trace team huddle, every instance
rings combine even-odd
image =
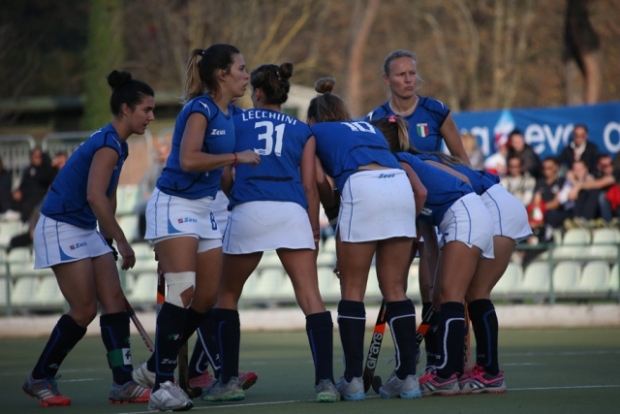
[[[154,90],[125,71],[110,73],[112,122],[94,133],[72,156],[56,178],[43,205],[34,237],[36,268],[52,267],[71,310],[60,318],[34,368],[21,388],[45,407],[69,405],[72,401],[57,390],[57,372],[65,356],[80,340],[102,304],[101,331],[113,377],[109,398],[113,403],[148,402],[149,410],[180,411],[191,409],[196,388],[203,402],[244,400],[245,390],[257,381],[256,373],[239,371],[240,327],[238,304],[245,282],[257,267],[264,251],[275,250],[292,282],[297,300],[306,318],[306,330],[315,368],[316,402],[364,401],[370,380],[364,371],[365,293],[369,271],[374,261],[384,302],[384,320],[389,325],[396,351],[394,372],[385,382],[375,385],[381,397],[410,399],[424,396],[506,392],[506,385],[498,361],[498,324],[490,294],[507,267],[515,244],[532,234],[523,204],[502,188],[496,175],[472,170],[450,111],[439,101],[418,95],[417,61],[413,53],[398,49],[384,61],[384,79],[393,96],[362,120],[353,120],[345,102],[332,92],[335,82],[327,77],[316,82],[317,96],[310,101],[305,123],[280,111],[288,96],[293,64],[262,64],[248,75],[241,52],[233,46],[220,44],[192,51],[188,64],[183,108],[177,118],[169,158],[146,208],[146,240],[151,240],[167,290],[157,317],[154,351],[150,358],[134,370],[129,350],[129,317],[114,258],[120,254],[122,270],[133,267],[136,256],[114,217],[118,176],[128,153],[127,140],[131,134],[142,134],[153,117]],[[336,317],[344,356],[344,374],[336,381],[333,372],[333,321],[322,300],[317,275],[321,207],[336,230],[337,271],[342,291]],[[425,322],[426,369],[418,377],[419,342],[416,338],[416,310],[407,293],[407,279],[411,262],[420,253],[420,284]],[[196,331],[198,339],[189,364],[189,387],[182,387],[174,378],[179,350]],[[477,344],[475,365],[469,369],[464,359],[466,305]],[[253,108],[243,111],[231,103],[243,95],[250,82]],[[443,142],[452,155],[439,152]]]

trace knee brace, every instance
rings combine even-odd
[[[189,288],[195,288],[195,277],[196,273],[187,271],[188,272],[170,273],[163,274],[166,281],[167,288],[167,292],[165,301],[173,305],[183,308],[189,307],[191,305],[191,301],[187,306],[184,306],[181,294]]]

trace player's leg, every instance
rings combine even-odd
[[[216,305],[212,312],[216,338],[221,366],[221,373],[213,386],[203,392],[201,399],[212,402],[244,400],[244,392],[238,375],[240,340],[240,325],[238,309],[238,304],[245,282],[257,266],[262,256],[262,252],[236,255],[225,254],[223,269]]]
[[[396,366],[393,374],[384,386],[380,387],[380,395],[385,398],[417,398],[421,397],[416,371],[416,334],[415,309],[412,301],[407,298],[405,288],[410,264],[409,253],[412,249],[413,239],[409,238],[394,238],[377,242],[376,264],[379,283],[386,305],[386,319],[390,327],[396,350]]]
[[[316,398],[317,402],[334,402],[340,400],[340,395],[336,389],[333,377],[333,324],[330,312],[326,310],[320,294],[318,282],[316,263],[316,251],[308,249],[278,249],[277,252],[285,270],[291,279],[297,300],[306,317],[306,329],[315,367],[315,387],[317,394]]]
[[[132,376],[133,369],[130,345],[130,319],[125,307],[125,297],[122,290],[116,265],[111,254],[106,254],[92,259],[92,263],[96,286],[97,298],[103,309],[100,319],[100,326],[102,339],[107,351],[108,364],[112,371],[113,381],[109,394],[110,402],[116,403],[139,402],[147,403],[150,396],[150,388],[143,387],[133,381]]]
[[[22,387],[25,393],[33,398],[37,398],[40,404],[44,406],[63,406],[70,405],[71,400],[59,392],[56,382],[58,369],[68,354],[86,333],[86,328],[95,317],[97,313],[97,304],[93,272],[90,258],[79,261],[57,265],[53,267],[60,289],[69,305],[69,311],[58,320],[34,368]]]

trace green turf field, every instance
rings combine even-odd
[[[500,331],[500,359],[509,390],[507,394],[446,397],[432,397],[419,400],[383,400],[370,391],[365,402],[352,403],[318,404],[314,403],[313,368],[305,332],[242,333],[241,369],[255,371],[260,375],[257,384],[246,392],[246,401],[223,404],[208,404],[196,399],[193,411],[203,412],[214,411],[225,414],[292,413],[384,414],[391,413],[486,413],[501,414],[524,413],[620,413],[620,329],[574,329],[508,330]],[[86,337],[67,358],[60,371],[59,389],[73,399],[72,406],[60,408],[44,408],[21,392],[21,384],[44,345],[45,339],[0,340],[0,414],[45,412],[62,413],[147,413],[146,404],[114,405],[108,403],[107,397],[111,376],[105,360],[103,344],[98,337]],[[387,378],[391,370],[388,360],[393,353],[392,338],[385,338],[377,373]],[[134,362],[139,362],[149,355],[139,336],[134,336],[133,343]],[[334,364],[337,377],[342,373],[341,351],[336,331],[334,353]],[[369,342],[370,330],[365,337]]]

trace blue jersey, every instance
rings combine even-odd
[[[454,165],[447,165],[447,166],[468,177],[471,186],[476,194],[480,195],[487,191],[491,187],[500,182],[499,176],[496,175],[483,170],[474,170],[464,165],[456,164]],[[417,156],[423,160],[432,160],[442,164],[442,160],[438,156],[431,154],[421,154]]]
[[[408,124],[410,140],[415,148],[421,151],[433,152],[440,151],[443,140],[440,129],[451,110],[441,102],[432,98],[418,96],[419,100],[413,113],[403,118]],[[365,121],[371,121],[375,120],[395,114],[390,107],[389,101],[372,111],[366,116]]]
[[[236,141],[235,146],[235,153],[250,149],[261,155],[261,162],[257,167],[247,164],[237,165],[234,184],[231,191],[230,206],[251,201],[275,201],[294,202],[299,204],[306,210],[307,202],[301,181],[299,169],[303,149],[312,133],[308,125],[293,117],[277,111],[262,109],[249,109],[235,116],[234,120]]]
[[[118,155],[118,160],[113,172],[106,193],[109,198],[117,186],[122,167],[128,155],[128,144],[121,141],[114,127],[111,123],[94,132],[69,158],[54,180],[50,188],[41,208],[41,213],[55,220],[68,223],[84,229],[95,229],[97,225],[97,220],[87,200],[87,186],[90,169],[94,155],[100,149],[106,147],[112,148]]]
[[[369,123],[361,121],[357,122],[349,121],[347,122],[326,122],[314,124],[311,128],[316,140],[316,152],[326,173],[334,179],[337,189],[341,192],[349,176],[357,171],[359,167],[373,163],[392,168],[402,169],[393,156],[382,133]]]
[[[416,173],[427,190],[427,197],[424,205],[418,218],[437,227],[441,222],[445,213],[456,201],[464,196],[473,192],[472,188],[468,184],[457,177],[430,164],[423,161],[419,157],[407,152],[400,152],[395,155],[398,161],[404,162],[411,166]]]
[[[197,199],[209,196],[215,196],[219,187],[223,168],[219,168],[206,172],[186,172],[181,169],[180,162],[180,150],[181,142],[189,116],[194,113],[199,113],[206,117],[208,123],[203,140],[201,151],[210,154],[233,153],[235,139],[232,115],[236,111],[233,105],[229,105],[229,113],[224,115],[209,95],[202,95],[187,102],[176,119],[172,142],[171,151],[161,175],[157,182],[157,188],[166,194],[189,199]]]

